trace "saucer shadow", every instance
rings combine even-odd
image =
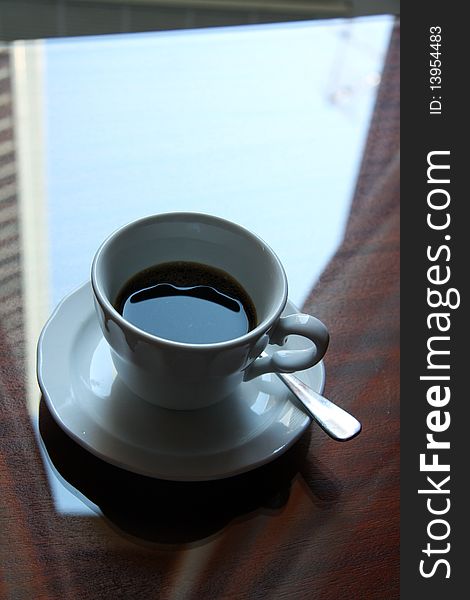
[[[121,532],[144,541],[168,544],[188,543],[207,538],[224,528],[230,521],[257,510],[273,511],[282,508],[289,498],[291,482],[304,465],[310,442],[310,427],[290,449],[271,462],[246,473],[215,481],[193,482],[181,482],[156,479],[133,473],[110,464],[93,455],[68,436],[55,421],[45,401],[41,398],[39,414],[39,431],[50,461],[73,493],[79,497],[82,495],[98,507],[105,518]]]

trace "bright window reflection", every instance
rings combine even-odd
[[[44,53],[45,83],[45,135],[52,303],[56,304],[63,295],[87,278],[93,253],[106,235],[125,222],[150,213],[180,210],[207,212],[228,218],[252,229],[276,250],[287,270],[291,301],[300,305],[337,246],[346,219],[392,23],[391,19],[383,18],[214,29],[194,31],[46,41]]]

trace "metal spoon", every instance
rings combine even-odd
[[[361,430],[361,423],[353,416],[321,395],[316,392],[293,374],[275,373],[301,403],[308,413],[329,436],[338,441],[346,441],[358,435]]]

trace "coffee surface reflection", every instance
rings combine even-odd
[[[229,274],[219,269],[198,263],[183,261],[175,261],[156,265],[139,272],[130,279],[121,289],[115,302],[115,307],[130,323],[151,334],[166,339],[184,343],[201,344],[220,342],[237,338],[245,334],[256,326],[256,310],[248,294],[238,282]]]

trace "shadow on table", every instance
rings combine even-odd
[[[89,452],[69,437],[56,423],[43,398],[41,398],[39,414],[39,427],[42,441],[52,464],[70,491],[79,497],[83,496],[99,508],[101,514],[123,533],[147,542],[171,544],[189,543],[206,538],[221,530],[231,521],[254,511],[275,512],[285,505],[289,497],[291,482],[304,466],[310,442],[310,429],[287,451],[275,460],[252,471],[222,480],[202,482],[178,482],[156,479],[133,473],[107,463]],[[309,469],[311,477],[319,482],[318,497],[332,505],[338,500],[340,493],[335,483],[317,469],[310,459]]]

